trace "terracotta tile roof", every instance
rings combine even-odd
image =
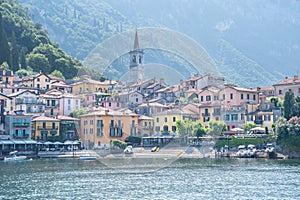
[[[57,119],[44,116],[40,116],[35,118],[31,121],[48,121],[57,122],[61,120]]]
[[[148,116],[142,115],[140,117],[139,115],[139,120],[153,120],[153,118]]]
[[[274,86],[278,85],[282,85],[295,84],[300,84],[300,79],[296,74],[293,78],[289,78],[287,77],[284,79],[280,81],[275,84],[274,85]]]
[[[80,121],[78,120],[80,119],[67,116],[59,115],[58,114],[57,119],[64,121]]]

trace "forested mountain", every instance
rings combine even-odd
[[[50,73],[56,70],[60,70],[65,78],[72,78],[77,76],[78,70],[82,66],[80,62],[62,51],[58,46],[58,44],[51,42],[46,31],[42,29],[42,25],[38,23],[33,23],[28,15],[27,10],[20,5],[17,0],[0,0],[0,64],[7,63],[10,69],[14,71],[17,71],[21,69],[31,71],[39,72],[40,70],[46,73]]]
[[[300,58],[300,41],[298,35],[300,35],[300,6],[299,1],[269,0],[264,1],[256,0],[237,1],[227,0],[222,1],[216,0],[163,0],[140,1],[134,0],[108,0],[104,1],[92,0],[81,1],[77,0],[22,0],[23,4],[28,7],[29,11],[36,22],[42,23],[52,39],[60,44],[63,49],[80,60],[84,60],[97,44],[114,35],[131,29],[146,27],[166,27],[181,32],[192,38],[202,45],[214,60],[221,74],[230,82],[243,86],[253,87],[273,84],[285,76],[293,76],[299,68]],[[172,63],[167,55],[161,62],[165,64]],[[158,58],[164,58],[163,52]]]

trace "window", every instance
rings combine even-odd
[[[176,126],[172,126],[172,132],[176,132]]]
[[[136,98],[136,102],[138,102],[138,98]]]
[[[156,122],[158,123],[159,122],[159,118],[156,118]]]
[[[248,93],[247,95],[247,100],[251,99],[250,98],[250,95]]]
[[[84,125],[87,125],[87,120],[84,120]]]
[[[55,123],[53,121],[52,125],[52,129],[56,129]]]
[[[156,132],[160,132],[160,126],[156,126],[155,129]]]
[[[40,82],[40,78],[37,78],[37,82]]]
[[[201,96],[200,99],[201,102],[203,102],[203,96]]]
[[[40,89],[40,84],[37,84],[37,88]]]
[[[144,122],[144,127],[147,127],[147,122]]]
[[[232,114],[231,117],[232,122],[233,121],[237,121],[238,119],[238,114]]]
[[[165,117],[165,122],[167,122],[167,117]]]
[[[109,102],[108,106],[111,107],[111,102]]]
[[[243,99],[244,97],[243,93],[242,95],[241,93],[240,98]]]
[[[214,98],[215,101],[219,100],[219,97],[215,95]]]
[[[279,94],[281,95],[282,94],[282,90],[279,90]]]
[[[206,101],[211,101],[211,96],[209,95],[206,96]]]
[[[90,125],[93,125],[93,120],[90,120]]]
[[[93,128],[90,128],[90,134],[93,134]]]
[[[55,100],[52,100],[52,106],[55,106]]]
[[[253,94],[253,100],[256,100],[256,96],[257,95]]]
[[[110,137],[114,137],[115,135],[115,129],[114,124],[114,120],[111,120],[110,127]]]
[[[233,99],[233,93],[230,93],[230,99]]]
[[[300,93],[300,88],[298,88],[298,93]]]
[[[103,136],[103,120],[97,120],[97,136]]]
[[[176,117],[173,117],[173,122],[176,122]]]

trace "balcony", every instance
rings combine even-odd
[[[204,117],[206,117],[210,116],[210,113],[202,113],[203,118]]]
[[[29,127],[30,125],[29,121],[28,123],[15,123],[17,122],[13,123],[13,126],[16,127]]]
[[[254,123],[258,125],[262,125],[263,124],[263,120],[254,120]]]
[[[54,126],[38,126],[38,130],[58,130],[58,126],[52,127]]]

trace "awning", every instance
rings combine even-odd
[[[2,140],[2,142],[1,140],[2,144],[15,144],[10,140]]]
[[[13,140],[13,143],[16,144],[24,144],[26,143],[22,140]]]
[[[37,142],[33,140],[25,140],[23,141],[27,144],[37,144]]]

